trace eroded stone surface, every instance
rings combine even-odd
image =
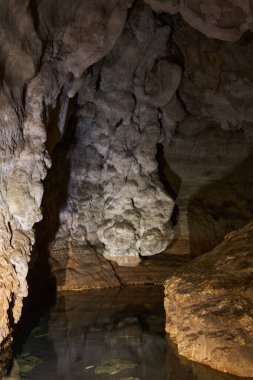
[[[148,6],[137,4],[133,10],[124,30],[113,49],[103,61],[94,66],[86,76],[78,94],[79,105],[75,120],[68,123],[65,137],[53,154],[57,167],[49,174],[48,194],[52,194],[58,183],[60,170],[65,162],[65,197],[60,200],[60,194],[56,193],[45,204],[45,210],[49,221],[52,210],[55,210],[55,222],[60,214],[59,228],[50,246],[52,267],[54,271],[76,270],[75,276],[80,276],[80,283],[87,281],[82,275],[87,259],[82,255],[103,254],[105,258],[116,262],[121,266],[137,266],[142,256],[150,256],[163,251],[172,239],[172,231],[169,221],[174,205],[173,201],[160,183],[155,155],[157,143],[163,140],[163,131],[159,121],[159,113],[171,100],[180,82],[182,72],[181,67],[169,60],[167,49],[170,27],[156,19]],[[70,277],[66,273],[66,282]]]
[[[177,345],[179,353],[187,358],[210,366],[220,371],[229,372],[238,376],[253,376],[253,274],[252,270],[253,264],[252,247],[253,227],[252,223],[238,231],[229,234],[224,241],[211,252],[200,257],[185,266],[165,282],[166,331]]]

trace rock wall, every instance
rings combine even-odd
[[[175,124],[165,124],[166,133],[168,142],[164,145],[164,154],[168,165],[165,169],[168,181],[178,196],[177,203],[179,210],[179,218],[175,233],[176,238],[170,249],[174,252],[189,252],[194,256],[212,250],[217,244],[221,242],[227,233],[243,226],[251,220],[253,215],[252,204],[253,185],[251,173],[252,151],[252,132],[253,128],[252,109],[253,78],[251,73],[253,44],[250,34],[244,36],[241,41],[234,43],[211,40],[176,18],[174,40],[181,52],[181,59],[184,63],[184,70],[182,80],[178,92],[185,109],[184,119]]]
[[[157,12],[164,12],[172,14],[180,13],[184,20],[190,25],[210,38],[215,38],[226,41],[235,41],[239,40],[243,33],[248,30],[252,31],[253,25],[253,11],[251,1],[246,1],[242,2],[239,0],[215,0],[211,2],[208,0],[144,0]]]

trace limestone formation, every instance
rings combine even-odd
[[[226,239],[211,252],[200,257],[185,266],[165,282],[166,331],[177,345],[179,354],[187,358],[210,366],[220,371],[228,372],[238,376],[253,377],[253,274],[252,270],[253,264],[252,248],[253,224],[251,223],[242,229],[227,235]]]
[[[89,255],[102,255],[108,259],[116,262],[121,266],[136,266],[140,261],[142,256],[149,256],[163,251],[172,239],[172,231],[169,221],[175,203],[168,195],[159,180],[156,157],[157,143],[163,141],[163,132],[159,120],[159,112],[172,100],[181,78],[181,67],[170,62],[167,52],[167,45],[170,32],[169,26],[165,24],[158,24],[149,7],[138,5],[133,9],[122,34],[116,43],[114,48],[103,61],[94,66],[84,78],[83,85],[79,90],[75,118],[69,121],[65,137],[54,152],[53,157],[57,163],[49,175],[47,189],[50,199],[45,198],[44,210],[48,218],[46,224],[52,225],[50,217],[60,195],[56,192],[54,197],[51,195],[59,182],[59,174],[65,159],[69,178],[65,186],[65,199],[60,200],[59,209],[55,211],[56,218],[60,214],[59,228],[50,246],[52,269],[57,278],[65,276],[60,272],[66,272],[65,281],[60,287],[70,288],[74,276],[80,288],[88,282],[83,274]]]

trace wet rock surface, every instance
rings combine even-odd
[[[221,371],[228,372],[240,376],[253,376],[253,276],[252,267],[253,263],[252,248],[253,225],[249,224],[242,229],[228,235],[222,244],[218,245],[213,251],[198,258],[185,266],[165,282],[166,331],[177,345],[179,353],[189,359],[203,363]]]

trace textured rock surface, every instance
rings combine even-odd
[[[177,345],[179,353],[189,359],[203,363],[221,371],[229,372],[238,376],[253,376],[253,274],[252,270],[253,264],[252,248],[253,224],[251,223],[239,231],[229,234],[224,241],[211,252],[196,259],[166,281],[165,288],[166,330]]]
[[[210,38],[216,38],[227,41],[237,41],[246,30],[253,30],[253,15],[252,4],[250,1],[230,0],[215,0],[211,2],[208,0],[145,0],[156,12],[166,12],[171,14],[175,14],[179,12],[186,22]]]
[[[61,286],[71,287],[69,282],[74,275],[79,286],[87,284],[87,278],[82,274],[89,261],[102,262],[101,254],[122,266],[136,266],[140,261],[140,257],[153,255],[164,250],[172,238],[172,230],[169,221],[174,205],[173,200],[168,196],[159,179],[155,154],[157,143],[163,139],[163,132],[159,120],[159,109],[165,107],[171,100],[180,82],[181,76],[181,67],[170,62],[167,52],[167,45],[170,32],[169,26],[155,18],[151,9],[138,3],[132,11],[125,28],[114,48],[103,61],[94,66],[87,74],[79,91],[74,119],[69,120],[64,138],[53,152],[53,167],[49,175],[44,206],[45,214],[44,227],[56,225],[56,236],[48,236],[42,239],[42,246],[47,239],[50,243],[52,270],[61,280]],[[64,178],[60,176],[65,164]],[[59,183],[63,186],[55,191]],[[66,285],[62,283],[65,275]]]
[[[185,106],[186,111],[185,115],[181,115],[184,119],[176,124],[164,122],[168,142],[164,146],[164,154],[168,165],[165,171],[170,185],[178,195],[177,202],[179,210],[179,218],[175,233],[176,239],[171,248],[172,252],[179,251],[189,252],[194,256],[211,250],[224,239],[225,234],[248,223],[252,219],[253,213],[252,207],[253,187],[251,172],[252,152],[252,133],[253,129],[252,108],[253,79],[251,71],[252,63],[253,42],[250,33],[237,43],[210,40],[181,21],[176,20],[174,39],[182,54],[181,59],[184,63],[184,71],[181,84],[179,88],[179,95]],[[180,114],[172,114],[175,120],[179,118]]]
[[[253,377],[240,377],[233,375],[229,373],[218,371],[210,367],[197,362],[191,361],[179,356],[177,352],[176,345],[172,343],[167,334],[166,338],[167,340],[166,359],[166,363],[167,375],[166,380],[214,380],[251,380]]]
[[[177,202],[179,210],[178,222],[175,232],[175,240],[170,248],[174,252],[189,252],[193,257],[209,251],[222,241],[227,233],[243,226],[252,220],[253,212],[252,206],[253,190],[253,184],[251,175],[252,159],[251,149],[242,130],[235,132],[224,131],[219,127],[212,125],[201,132],[195,133],[187,137],[179,131],[165,150],[165,156],[169,166],[166,171],[171,185],[176,187],[178,195]],[[205,123],[201,119],[198,124]]]
[[[183,101],[187,106],[188,113],[193,117],[192,124],[200,117],[204,117],[210,121],[215,121],[221,124],[223,129],[233,131],[242,128],[247,131],[247,125],[253,122],[253,116],[251,106],[252,98],[253,76],[251,69],[253,61],[252,55],[253,45],[252,33],[246,33],[239,42],[233,43],[209,39],[197,31],[190,27],[184,22],[177,19],[175,29],[174,40],[181,52],[184,63],[184,71],[180,88],[180,95]],[[188,126],[184,126],[185,132]]]
[[[46,132],[44,125],[56,105],[58,95],[62,105],[58,127],[63,124],[65,99],[61,92],[64,83],[70,92],[76,84],[76,80],[88,66],[100,59],[112,48],[123,27],[127,13],[127,8],[132,2],[108,1],[87,1],[81,7],[79,1],[73,1],[70,6],[68,1],[57,2],[41,1],[38,7],[34,6],[30,7],[28,1],[16,1],[2,1],[1,6],[0,25],[1,47],[0,58],[1,62],[0,119],[1,130],[0,139],[0,155],[1,163],[0,184],[1,188],[0,203],[0,227],[1,231],[0,248],[0,294],[1,298],[0,327],[0,342],[6,338],[10,331],[10,324],[19,320],[23,297],[27,295],[26,278],[32,245],[34,241],[33,224],[41,219],[40,207],[43,190],[41,182],[45,177],[50,161],[45,150]]]
[[[114,261],[110,262],[102,255],[94,254],[94,252],[89,253],[81,247],[77,247],[72,250],[70,257],[70,252],[55,252],[54,255],[68,255],[69,259],[65,268],[58,265],[53,267],[53,274],[57,279],[57,290],[62,291],[93,289],[97,289],[130,285],[162,285],[166,279],[189,260],[188,256],[183,256],[163,254],[159,254],[154,257],[148,257],[141,261],[139,265],[135,267],[118,266]]]

